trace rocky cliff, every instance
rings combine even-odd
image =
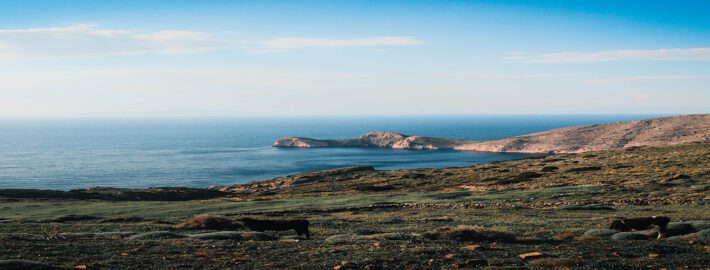
[[[492,141],[476,142],[454,139],[437,138],[418,136],[412,136],[390,132],[371,132],[354,139],[340,140],[322,140],[309,138],[293,137],[282,138],[276,141],[273,147],[374,147],[400,149],[451,149],[469,151],[535,153],[572,153],[603,150],[618,149],[639,146],[657,146],[710,141],[710,114],[703,114],[658,118],[636,121],[564,128]]]

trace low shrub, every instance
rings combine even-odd
[[[460,225],[458,226],[450,226],[442,227],[432,231],[427,232],[422,235],[426,238],[436,240],[441,239],[445,239],[461,241],[494,241],[513,242],[516,238],[514,234],[486,229],[480,226]]]
[[[244,230],[244,225],[240,222],[229,219],[228,218],[212,216],[207,214],[199,214],[201,215],[196,215],[182,223],[175,225],[175,229],[192,229],[215,230]]]

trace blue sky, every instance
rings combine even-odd
[[[706,1],[1,1],[0,12],[0,117],[87,117],[104,116],[131,117],[307,115],[427,115],[450,114],[587,114],[708,113],[710,104],[710,2]]]

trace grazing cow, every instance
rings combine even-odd
[[[243,222],[245,226],[252,230],[262,232],[267,230],[278,231],[284,231],[293,229],[300,236],[305,235],[307,239],[310,239],[310,235],[308,227],[309,225],[309,221],[304,219],[286,220],[260,220],[248,218],[243,218],[238,220]]]
[[[661,216],[653,216],[651,217],[638,218],[626,219],[622,219],[616,220],[612,222],[609,228],[620,231],[644,230],[649,229],[653,227],[658,227],[658,231],[659,233],[658,238],[661,238],[665,232],[667,225],[670,221],[670,218]]]

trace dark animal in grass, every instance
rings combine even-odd
[[[248,218],[239,219],[246,227],[252,230],[262,232],[268,230],[275,231],[279,231],[294,230],[300,236],[305,235],[307,239],[310,239],[310,235],[308,227],[309,225],[309,221],[304,219],[284,220],[260,220]]]
[[[620,231],[645,230],[650,229],[654,227],[658,227],[658,238],[662,238],[666,230],[667,226],[670,221],[670,218],[661,216],[651,216],[653,217],[636,218],[626,219],[622,219],[616,220],[612,222],[609,228]]]
[[[182,223],[173,226],[177,229],[192,229],[215,230],[243,230],[243,225],[240,223],[227,218],[208,215],[209,214],[199,214],[201,215],[196,215]]]

